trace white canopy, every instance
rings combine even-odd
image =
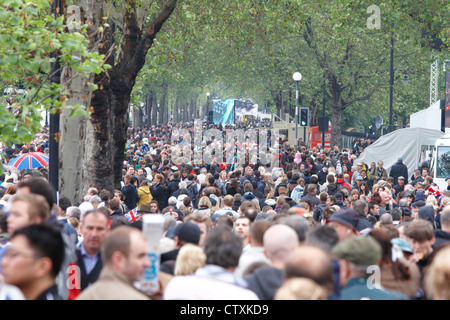
[[[371,145],[367,147],[357,160],[357,162],[362,161],[370,167],[370,163],[373,162],[377,163],[380,159],[384,162],[384,167],[387,171],[389,173],[392,166],[397,163],[399,157],[402,157],[403,163],[407,166],[409,175],[408,180],[412,175],[414,170],[419,168],[421,161],[421,152],[423,146],[434,146],[435,141],[445,134],[442,132],[437,130],[421,128],[405,128],[396,130],[388,134],[382,136]]]

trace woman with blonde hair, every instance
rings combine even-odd
[[[435,213],[435,215],[438,209],[439,208],[438,203],[435,196],[431,195],[428,195],[427,199],[426,200],[426,206],[428,206],[429,205],[434,207]]]
[[[181,276],[194,274],[198,269],[205,266],[206,262],[206,255],[201,247],[193,244],[187,243],[181,247],[178,253],[175,264],[174,271],[174,276]]]
[[[208,196],[202,196],[199,201],[197,210],[205,215],[210,217],[211,216],[211,212],[212,204]]]
[[[288,280],[280,287],[277,290],[274,297],[274,300],[327,300],[327,292],[322,287],[312,280],[307,278],[297,277],[299,278],[292,278]]]

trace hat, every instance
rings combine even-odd
[[[439,187],[437,186],[430,186],[428,189],[428,194],[431,195],[436,196],[434,197],[439,197],[440,195]]]
[[[151,213],[150,206],[150,205],[143,204],[138,208],[138,212],[142,212]]]
[[[413,251],[409,242],[406,240],[402,238],[394,238],[390,240],[393,245],[397,245],[402,251],[410,253],[413,253]]]
[[[341,208],[340,210],[332,214],[330,218],[329,217],[328,222],[334,221],[342,224],[351,228],[355,230],[358,224],[360,219],[357,213],[353,209],[347,208]]]
[[[335,196],[337,200],[343,200],[343,194],[340,192],[336,192]]]
[[[406,192],[404,195],[404,197],[412,197],[412,194],[410,192]]]
[[[176,166],[172,166],[171,168],[172,172],[173,170],[174,172],[178,170],[178,167]]]
[[[381,257],[382,250],[380,245],[373,237],[369,236],[354,236],[340,242],[333,248],[332,253],[338,258],[340,258],[357,265],[363,266],[376,265],[378,261]]]
[[[404,180],[406,179],[402,176],[400,176],[399,175],[398,180]]]
[[[359,176],[354,179],[356,180],[362,180],[360,181],[364,180],[362,176]]]
[[[198,245],[200,239],[201,231],[198,225],[194,223],[190,222],[183,222],[177,226],[173,235],[178,237],[180,241],[183,241],[191,243]]]
[[[402,157],[398,157],[398,161],[400,162],[403,161]]]
[[[178,213],[174,211],[170,211],[166,212],[163,216],[165,217],[167,216],[172,217],[176,220],[178,220]]]

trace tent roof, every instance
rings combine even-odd
[[[384,167],[389,173],[392,166],[398,162],[398,158],[402,157],[404,163],[408,169],[409,179],[415,169],[419,168],[420,162],[420,153],[423,145],[429,146],[434,145],[436,140],[444,135],[444,133],[437,130],[421,128],[405,128],[403,129],[399,129],[388,134],[382,136],[371,145],[367,147],[357,160],[358,161],[362,161],[368,165],[372,162],[376,163],[380,160],[384,162]]]

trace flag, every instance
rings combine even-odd
[[[140,217],[138,213],[138,209],[137,207],[126,213],[123,215],[131,222],[139,221]]]

